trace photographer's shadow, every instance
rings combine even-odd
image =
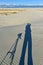
[[[32,54],[32,42],[31,31],[31,27],[30,29],[31,24],[27,24],[26,26],[24,39],[22,51],[20,60],[19,65],[24,65],[24,63],[26,51],[27,43],[28,45],[28,54],[27,65],[33,65]]]

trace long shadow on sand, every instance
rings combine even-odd
[[[31,31],[31,27],[30,29],[31,24],[27,24],[26,27],[24,40],[23,45],[22,52],[20,60],[19,65],[26,65],[24,63],[26,50],[27,45],[28,43],[28,54],[27,65],[33,65],[32,54],[32,42]]]

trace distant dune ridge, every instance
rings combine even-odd
[[[19,63],[21,55],[22,48],[24,39],[25,32],[25,28],[28,22],[29,23],[31,24],[31,28],[32,40],[32,55],[33,61],[33,65],[43,65],[43,8],[25,8],[21,9],[20,7],[20,10],[18,7],[17,12],[19,10],[19,14],[18,12],[15,14],[10,13],[10,15],[8,14],[7,16],[5,15],[0,14],[0,57],[3,58],[6,54],[8,50],[9,50],[13,43],[14,43],[15,46],[15,42],[17,38],[18,33],[22,32],[22,39],[19,40],[16,51],[13,63],[15,64],[13,65],[19,65]],[[27,65],[27,59],[28,55],[27,57],[28,51],[28,45],[27,45],[25,59],[25,65]],[[11,54],[9,54],[6,59],[7,63],[9,64],[10,61],[9,56]],[[7,13],[9,10],[8,8],[8,10]],[[1,63],[1,58],[0,61]],[[15,8],[14,10],[16,10]],[[3,65],[5,65],[4,63]],[[12,12],[12,9],[11,10]]]
[[[14,14],[24,11],[24,9],[10,9],[12,8],[8,9],[10,8],[6,9],[8,8],[4,9],[6,8],[1,8],[0,10],[0,14],[4,15],[13,14]]]

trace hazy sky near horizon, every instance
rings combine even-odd
[[[43,4],[43,0],[0,0],[0,4]]]

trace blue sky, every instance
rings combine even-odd
[[[0,4],[43,4],[43,0],[0,0]]]

